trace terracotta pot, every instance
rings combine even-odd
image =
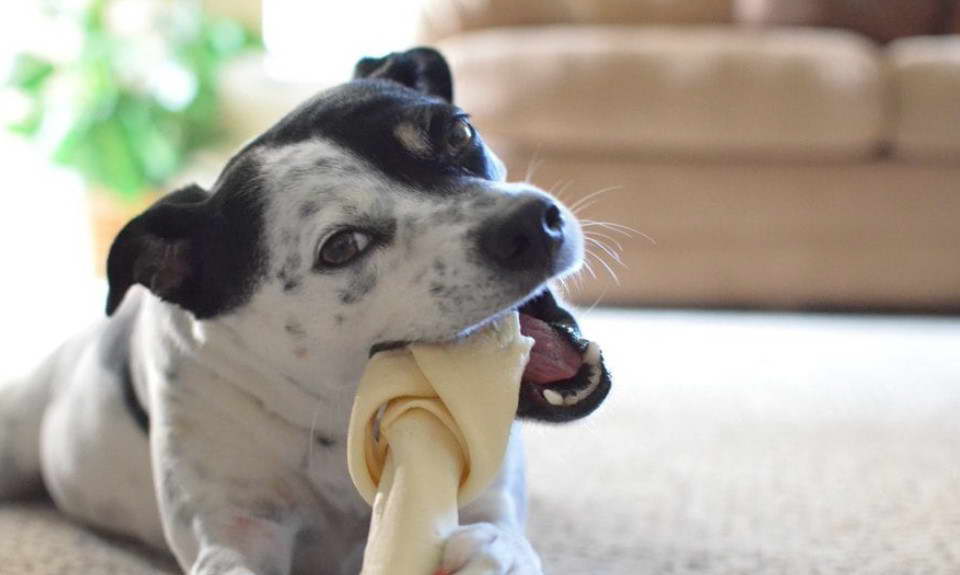
[[[122,198],[108,191],[97,189],[91,189],[88,193],[88,201],[93,239],[95,270],[99,277],[104,277],[106,273],[106,263],[110,248],[114,239],[126,223],[141,213],[160,197],[160,193],[152,191],[145,192],[132,199]]]

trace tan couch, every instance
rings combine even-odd
[[[623,267],[604,256],[621,281],[618,286],[599,262],[593,264],[598,280],[586,274],[573,296],[582,302],[741,306],[960,309],[960,35],[900,38],[883,47],[852,31],[820,28],[759,28],[733,23],[736,8],[729,0],[545,0],[536,3],[505,0],[435,0],[424,9],[423,39],[437,44],[452,61],[458,103],[470,111],[488,140],[499,149],[516,177],[534,168],[533,180],[546,188],[562,188],[561,197],[570,204],[595,191],[615,186],[581,211],[585,218],[628,225],[654,238],[655,244],[638,237],[623,242]],[[608,244],[618,233],[595,226],[587,228]]]

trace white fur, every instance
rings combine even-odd
[[[346,471],[345,436],[353,394],[372,345],[385,341],[448,340],[514,305],[534,288],[507,290],[495,272],[476,262],[469,232],[488,215],[514,203],[518,186],[477,180],[475,187],[445,196],[431,195],[387,179],[371,166],[328,141],[315,140],[258,153],[265,170],[260,176],[269,188],[264,225],[270,270],[247,302],[235,310],[204,321],[138,287],[131,288],[117,314],[130,314],[131,369],[138,397],[151,417],[150,439],[137,429],[122,403],[117,378],[99,362],[108,320],[63,346],[28,382],[0,389],[2,398],[20,401],[30,423],[0,439],[0,452],[34,438],[42,415],[41,450],[43,479],[59,507],[79,520],[172,550],[185,572],[200,574],[357,574],[370,511],[354,490]],[[490,574],[537,575],[540,561],[522,535],[525,517],[522,455],[515,439],[504,471],[492,488],[462,514],[467,526],[449,542],[443,566],[461,575]],[[334,228],[361,218],[396,222],[391,244],[375,248],[355,271],[316,274],[310,269],[320,243]],[[361,301],[345,303],[342,296],[369,278]],[[26,470],[36,467],[27,448],[17,464]],[[12,481],[0,479],[0,496],[13,494]],[[496,199],[480,208],[469,203],[482,196]],[[0,421],[14,421],[10,410],[0,410]],[[579,230],[571,230],[571,241],[579,242]],[[298,280],[287,290],[283,278]],[[309,169],[323,161],[325,169]]]

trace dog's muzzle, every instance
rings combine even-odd
[[[482,254],[499,269],[513,273],[517,272],[548,277],[569,266],[573,255],[570,249],[565,249],[566,235],[566,223],[561,209],[551,198],[535,193],[524,193],[518,205],[503,215],[489,221],[479,231],[479,241]]]

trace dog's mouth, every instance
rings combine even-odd
[[[576,420],[592,413],[605,399],[611,389],[611,377],[605,366],[599,345],[583,337],[576,321],[570,313],[559,305],[549,288],[517,308],[522,334],[535,339],[521,382],[521,387],[517,413],[518,417],[551,422],[566,422]],[[390,341],[376,344],[370,349],[370,357],[379,352],[402,347],[411,343],[406,341]]]
[[[573,316],[559,305],[551,292],[546,290],[518,308],[522,333],[535,341],[522,379],[518,416],[526,418],[555,422],[571,421],[586,416],[597,408],[608,395],[611,385],[610,375],[605,366],[599,345],[583,337]]]

